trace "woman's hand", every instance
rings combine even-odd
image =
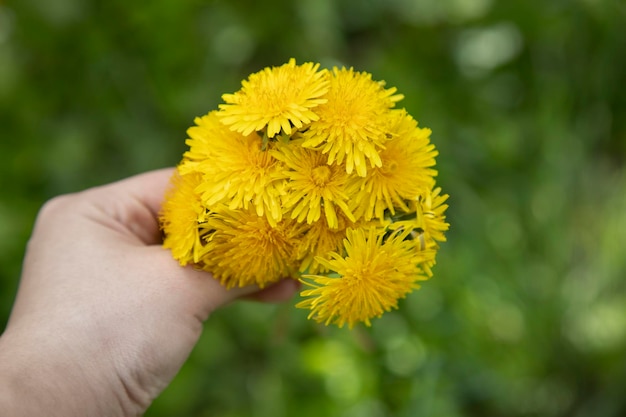
[[[207,273],[180,266],[162,246],[157,215],[173,170],[165,169],[136,176],[116,183],[53,199],[44,206],[39,214],[27,249],[18,295],[6,330],[0,339],[0,408],[9,416],[140,416],[173,378],[189,355],[202,331],[203,323],[215,309],[241,296],[248,296],[264,301],[283,301],[297,292],[297,282],[287,279],[261,291],[254,287],[227,290]]]

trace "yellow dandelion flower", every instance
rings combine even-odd
[[[213,148],[214,142],[213,138],[231,136],[233,141],[237,141],[238,135],[225,128],[220,121],[216,111],[212,111],[205,115],[194,119],[195,125],[187,129],[188,138],[185,143],[190,147],[183,155],[183,160],[178,169],[184,174],[195,171],[200,164],[217,157]]]
[[[299,239],[304,232],[304,226],[292,220],[286,219],[273,226],[268,221],[266,217],[258,216],[253,210],[231,210],[221,204],[207,217],[207,226],[212,232],[206,236],[206,254],[203,259],[203,269],[210,271],[226,288],[241,287],[256,284],[261,288],[282,278],[294,276],[298,268],[297,249]]]
[[[286,166],[284,174],[287,179],[283,204],[285,210],[291,210],[291,218],[301,222],[305,220],[310,224],[320,219],[322,208],[330,228],[338,228],[337,212],[341,210],[349,220],[356,221],[348,205],[349,196],[344,189],[348,177],[343,167],[326,164],[326,158],[319,152],[301,147],[301,141],[295,140],[286,144],[278,143],[272,155]]]
[[[346,257],[334,252],[329,259],[319,259],[328,269],[337,273],[339,277],[330,277],[318,275],[304,275],[304,283],[313,288],[302,292],[301,296],[310,298],[298,303],[297,307],[312,309],[308,317],[327,324],[334,323],[341,327],[346,324],[351,328],[358,322],[363,322],[369,326],[372,318],[379,317],[385,312],[397,307],[398,300],[414,289],[419,288],[417,281],[425,279],[416,263],[410,240],[405,240],[408,233],[404,231],[397,231],[386,237],[383,228],[347,229],[347,237],[344,241]]]
[[[358,228],[360,225],[349,220],[342,212],[338,212],[337,218],[338,223],[336,228],[330,228],[327,221],[326,217],[322,217],[317,221],[312,224],[300,241],[299,251],[301,255],[298,257],[303,259],[300,266],[300,272],[307,272],[311,274],[316,274],[329,271],[324,265],[320,264],[316,258],[325,256],[330,252],[343,253],[343,241],[346,236],[346,232],[347,228]]]
[[[438,187],[432,190],[428,190],[424,192],[410,203],[410,219],[393,222],[389,227],[396,230],[403,229],[411,231],[410,237],[413,239],[417,252],[421,254],[420,265],[428,276],[432,276],[432,267],[435,263],[435,255],[439,248],[438,242],[446,241],[445,232],[449,229],[449,225],[446,221],[445,211],[449,206],[444,202],[448,199],[448,195],[441,195],[441,188]],[[402,218],[408,217],[404,214]]]
[[[434,240],[440,242],[447,241],[444,232],[449,229],[449,224],[445,222],[446,216],[444,214],[448,207],[445,203],[449,196],[446,194],[442,195],[440,186],[430,191],[426,192],[415,201],[416,213],[416,222],[423,225],[424,231]]]
[[[448,207],[445,203],[449,196],[447,194],[441,195],[441,187],[438,187],[424,192],[411,202],[410,207],[410,212],[415,214],[408,225],[413,226],[414,229],[423,230],[426,240],[431,240],[435,242],[442,242],[446,241],[445,233],[449,228],[449,224],[445,222],[446,217],[445,212]],[[407,225],[403,220],[393,223],[402,226]]]
[[[272,138],[282,130],[289,136],[293,127],[299,129],[313,121],[318,119],[317,114],[311,110],[326,101],[322,96],[327,92],[327,86],[328,82],[325,77],[326,70],[318,71],[319,64],[307,63],[297,66],[294,58],[287,63],[279,67],[267,68],[249,76],[248,80],[242,82],[242,89],[234,94],[225,94],[221,97],[227,103],[219,105],[220,111],[219,115],[223,123],[246,136],[253,132],[264,130],[267,126],[267,137]]]
[[[200,196],[195,190],[202,179],[201,175],[197,173],[181,175],[177,172],[172,176],[172,186],[167,193],[159,215],[160,225],[165,235],[163,247],[171,249],[173,257],[179,261],[183,266],[189,263],[198,263],[203,253],[203,243],[201,239],[205,231],[202,224],[205,220],[206,209],[202,203]]]
[[[269,152],[262,149],[262,139],[255,133],[245,136],[231,130],[217,121],[215,113],[210,114],[198,120],[198,126],[189,129],[190,141],[190,150],[185,155],[186,159],[180,168],[185,172],[190,170],[202,172],[204,181],[199,185],[197,191],[201,193],[205,206],[211,207],[219,203],[225,203],[233,210],[254,206],[259,216],[267,215],[270,222],[277,223],[282,217],[282,210],[280,202],[284,181],[281,177],[282,166]]]
[[[414,200],[423,190],[430,190],[434,184],[434,176],[438,173],[432,168],[435,164],[435,159],[437,152],[429,140],[430,129],[418,128],[415,120],[404,111],[400,111],[389,132],[392,138],[385,143],[385,147],[379,153],[383,164],[368,171],[366,177],[358,177],[352,184],[350,194],[354,196],[353,202],[356,217],[363,217],[367,220],[374,218],[382,219],[386,209],[395,214],[394,207],[398,207],[405,211],[410,211],[405,201]]]
[[[327,76],[329,80],[329,90],[325,97],[328,101],[315,109],[320,119],[310,125],[308,129],[303,135],[305,139],[303,146],[314,148],[319,147],[323,153],[328,154],[328,164],[333,164],[336,160],[340,165],[346,158],[346,170],[350,175],[355,169],[359,176],[365,176],[367,170],[366,165],[367,160],[373,166],[381,166],[382,162],[379,153],[386,140],[387,126],[389,122],[389,111],[403,96],[395,93],[396,88],[384,89],[384,82],[373,81],[370,74],[343,68],[339,69],[335,67]]]

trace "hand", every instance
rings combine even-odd
[[[19,291],[6,331],[0,338],[0,408],[12,416],[140,416],[178,372],[200,336],[204,322],[215,309],[237,298],[248,295],[262,301],[280,301],[291,297],[297,289],[296,281],[285,280],[260,292],[257,287],[226,290],[207,273],[180,266],[167,250],[162,249],[157,214],[173,170],[165,169],[137,176],[116,183],[53,199],[44,206],[39,214],[27,249]]]

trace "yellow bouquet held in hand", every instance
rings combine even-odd
[[[235,94],[223,94],[224,105],[195,120],[195,126],[188,129],[188,149],[179,165],[160,215],[161,225],[165,235],[164,245],[182,265],[192,264],[209,272],[227,288],[257,284],[260,288],[284,278],[300,279],[305,285],[298,307],[311,310],[309,317],[323,323],[352,327],[360,321],[370,326],[370,320],[398,306],[398,300],[419,286],[419,282],[431,277],[439,242],[445,241],[447,197],[436,187],[434,166],[437,152],[430,140],[430,130],[422,127],[403,109],[397,109],[395,104],[404,97],[367,73],[344,68],[320,69],[319,64],[309,63],[298,65],[292,58],[288,63],[252,74]]]

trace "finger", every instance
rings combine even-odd
[[[249,300],[275,303],[287,301],[293,297],[301,288],[301,284],[296,280],[287,278],[280,281],[272,285],[247,296],[243,299]]]
[[[151,246],[145,249],[150,253],[145,262],[149,270],[148,275],[160,282],[155,284],[164,297],[203,321],[215,310],[235,300],[258,292],[259,288],[255,286],[228,289],[219,282],[211,273],[197,269],[194,265],[181,266],[172,256],[170,251],[157,246]]]
[[[201,271],[192,271],[199,274],[198,278],[204,281],[202,285],[205,293],[204,303],[201,318],[204,320],[209,317],[211,313],[217,309],[237,300],[247,300],[259,302],[278,303],[286,301],[293,297],[300,290],[300,285],[298,281],[291,279],[285,279],[271,285],[262,289],[255,285],[238,288],[227,289],[216,279],[211,274]]]
[[[254,285],[240,288],[236,287],[228,289],[224,286],[209,272],[199,270],[190,265],[183,267],[171,257],[171,253],[167,250],[157,247],[151,247],[146,249],[152,254],[148,260],[154,275],[169,282],[161,288],[169,288],[167,297],[177,297],[176,303],[184,305],[203,321],[215,310],[238,299],[242,299],[263,302],[280,302],[288,300],[298,292],[300,285],[298,281],[291,279],[284,279],[262,289]]]
[[[103,190],[112,187],[116,188],[121,192],[127,194],[143,204],[156,216],[159,212],[165,196],[165,192],[170,185],[171,178],[175,170],[174,168],[163,168],[130,177],[120,181],[101,187]]]
[[[138,175],[110,184],[88,190],[84,194],[105,216],[116,221],[145,244],[157,244],[161,241],[158,219],[158,214],[165,197],[166,191],[171,184],[170,181],[174,171],[174,168],[166,168]]]

